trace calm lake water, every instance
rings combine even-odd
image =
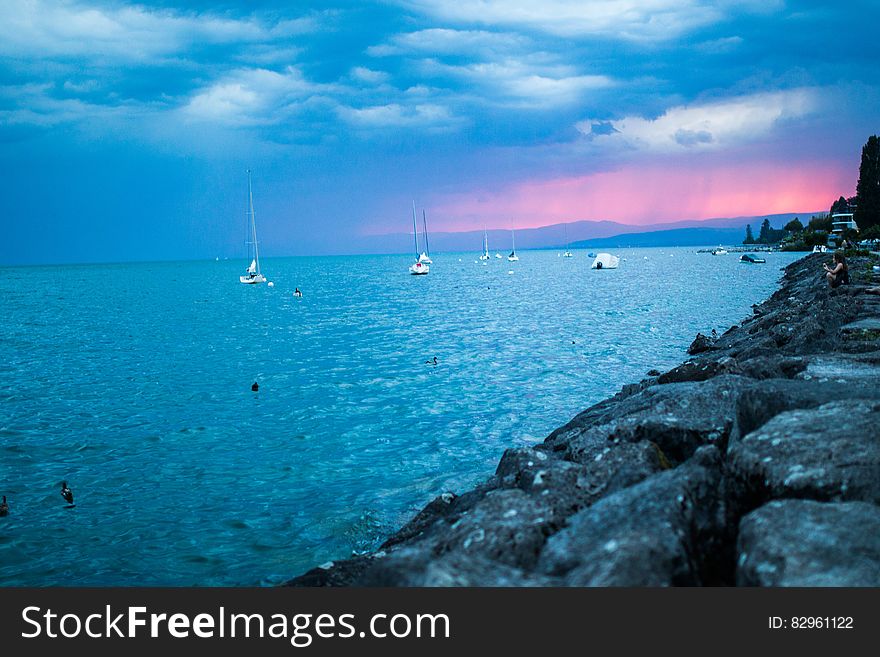
[[[505,447],[535,443],[580,411],[655,368],[666,369],[680,362],[696,331],[725,330],[775,289],[782,268],[799,254],[768,254],[766,265],[740,265],[737,255],[713,256],[687,248],[618,250],[620,269],[593,271],[585,250],[563,259],[554,251],[522,251],[520,262],[475,263],[476,253],[437,255],[428,277],[410,277],[408,256],[265,258],[262,269],[275,288],[238,284],[246,262],[233,261],[10,268],[0,270],[3,328],[0,345],[0,493],[9,497],[10,515],[0,519],[0,585],[248,585],[277,583],[317,564],[374,547],[430,499],[446,490],[461,491],[490,475]],[[75,491],[76,509],[66,509],[59,492],[62,479]],[[437,367],[423,364],[437,355]],[[306,296],[293,298],[296,285]]]

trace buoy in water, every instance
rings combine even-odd
[[[274,288],[274,282],[270,281],[269,283],[268,281],[268,287],[272,288],[273,286]]]

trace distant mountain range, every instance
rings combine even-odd
[[[750,223],[756,236],[764,219],[769,219],[773,228],[780,228],[796,216],[805,222],[818,211],[806,212],[701,220],[690,220],[647,226],[637,226],[608,221],[582,221],[516,230],[516,244],[519,249],[540,248],[564,248],[567,238],[571,248],[658,246],[703,246],[740,244],[745,236],[745,226]],[[395,233],[386,235],[362,236],[349,242],[349,253],[406,253],[412,250],[412,233]],[[432,253],[447,252],[480,251],[482,247],[483,230],[463,232],[430,232],[429,236]],[[488,230],[490,252],[504,252],[511,248],[510,230]]]

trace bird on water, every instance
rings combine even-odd
[[[259,389],[259,384],[256,382],[254,382],[251,387],[251,390],[255,392],[257,392]]]
[[[4,494],[2,497],[2,503],[0,503],[0,517],[8,516],[9,507],[7,502],[7,498]]]
[[[68,486],[66,481],[63,481],[61,485],[61,494],[64,499],[72,508],[74,499],[72,491]]]

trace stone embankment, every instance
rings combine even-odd
[[[852,285],[830,290],[820,266],[830,257],[812,254],[786,268],[780,291],[753,309],[753,315],[718,337],[698,336],[689,350],[692,358],[678,367],[623,388],[618,394],[584,411],[533,448],[507,449],[491,479],[461,496],[448,492],[433,500],[374,554],[326,564],[288,582],[297,586],[653,586],[686,585],[805,586],[880,586],[880,297],[865,291],[880,282],[876,256],[849,259]]]

